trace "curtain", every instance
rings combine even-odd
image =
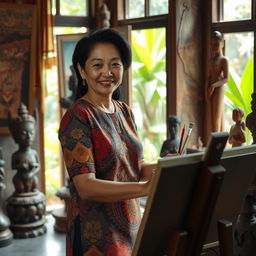
[[[39,103],[41,110],[43,109],[43,99],[46,91],[45,86],[46,82],[44,78],[45,71],[47,67],[51,67],[52,63],[54,63],[54,59],[49,57],[49,54],[54,51],[53,23],[53,18],[51,13],[52,5],[52,0],[0,0],[0,3],[26,4],[32,4],[36,5],[36,17],[37,21],[36,40],[36,60],[35,89],[35,96]]]
[[[43,110],[43,99],[45,95],[46,89],[45,73],[46,69],[52,65],[52,58],[49,56],[54,50],[53,23],[53,18],[51,13],[52,5],[52,0],[35,0],[37,8],[37,42],[36,61],[37,65],[36,70],[36,97],[38,98],[40,106]]]

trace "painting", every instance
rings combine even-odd
[[[62,107],[60,111],[60,115],[62,116],[67,108],[71,105],[74,98],[74,87],[76,82],[77,84],[76,78],[72,65],[72,57],[76,44],[80,39],[86,35],[86,33],[80,33],[78,34],[72,34],[56,35],[57,47],[58,70],[59,86],[59,94],[60,102]],[[121,86],[121,100],[125,102],[130,105],[131,103],[131,71],[130,69],[127,71],[125,71],[122,85]],[[119,27],[113,28],[116,30],[130,43],[131,26],[127,26],[123,27]]]
[[[86,35],[86,33],[81,33],[77,34],[72,34],[56,35],[57,49],[58,69],[59,91],[59,97],[62,107],[60,111],[62,116],[64,112],[70,105],[74,99],[74,95],[75,87],[77,82],[72,65],[72,57],[76,44],[80,39]]]
[[[35,39],[35,7],[32,5],[28,5],[6,4],[1,3],[0,6],[0,84],[0,134],[9,134],[8,123],[8,114],[10,113],[12,117],[16,117],[20,103],[22,102],[27,106],[30,113],[33,113],[33,89],[35,85]]]

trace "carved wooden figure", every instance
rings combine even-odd
[[[178,152],[179,148],[180,140],[180,136],[179,138],[178,133],[180,129],[181,122],[180,118],[174,115],[170,115],[168,118],[168,122],[169,138],[166,140],[164,142],[161,149],[160,156],[163,157],[167,155],[168,154],[174,154]]]
[[[110,12],[106,4],[104,3],[100,9],[100,18],[101,28],[109,28],[110,26]]]
[[[9,128],[15,141],[19,146],[18,150],[12,154],[12,168],[18,172],[14,175],[13,180],[15,191],[12,196],[8,199],[7,210],[11,223],[10,227],[14,234],[14,237],[21,238],[33,237],[44,234],[46,230],[44,225],[45,221],[45,196],[39,191],[37,174],[40,169],[39,159],[36,150],[31,148],[35,134],[35,127],[36,123],[34,117],[28,114],[26,107],[22,102],[18,110],[18,118],[13,118],[9,117]]]
[[[210,125],[210,132],[218,132],[222,131],[223,122],[224,96],[224,84],[228,82],[229,67],[228,60],[223,54],[224,41],[223,36],[219,31],[213,31],[211,39],[211,53],[210,64],[209,77],[207,83],[205,92],[206,96],[206,101],[209,106],[209,113],[206,114],[211,118],[209,119]]]
[[[10,224],[10,220],[9,219],[5,214],[2,207],[3,207],[3,200],[2,202],[3,195],[3,191],[4,191],[6,186],[5,185],[3,182],[5,174],[4,168],[4,161],[2,158],[2,148],[0,148],[0,247],[3,247],[9,245],[12,241],[13,235],[9,228]]]
[[[244,120],[242,120],[242,119],[244,115],[244,111],[240,108],[239,107],[233,110],[232,118],[235,123],[235,124],[231,126],[229,136],[229,143],[234,147],[242,146],[243,144],[246,140],[246,128]]]

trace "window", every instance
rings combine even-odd
[[[242,20],[251,19],[251,9],[252,5],[251,0],[236,1],[232,0],[224,0],[223,5],[223,21],[231,21]]]
[[[224,34],[225,44],[225,54],[229,60],[229,80],[225,88],[225,97],[224,101],[225,107],[225,112],[224,117],[226,130],[229,130],[230,126],[234,123],[232,119],[232,110],[236,107],[241,107],[245,113],[244,120],[251,111],[251,93],[253,92],[254,82],[254,67],[255,45],[254,46],[256,28],[254,24],[256,20],[255,16],[252,12],[253,8],[252,7],[253,0],[234,1],[232,0],[212,0],[213,6],[218,7],[213,9],[212,17],[219,17],[212,24],[212,29],[220,31]],[[246,144],[251,144],[252,140],[249,130],[247,130],[247,140]]]
[[[166,57],[166,33],[164,28],[156,28],[154,29],[148,29],[132,31],[132,82],[132,106],[138,128],[138,131],[143,144],[145,159],[148,161],[155,161],[159,156],[162,144],[166,137]]]
[[[89,5],[87,0],[71,0],[73,1],[65,0],[52,0],[53,6],[52,13],[54,16],[54,25],[57,26],[71,26],[69,27],[86,26],[88,23],[88,15]]]
[[[162,144],[166,137],[166,131],[167,101],[166,97],[167,93],[166,78],[167,78],[166,67],[166,31],[168,8],[168,0],[125,0],[125,19],[118,21],[122,25],[131,24],[133,29],[131,38],[132,56],[132,107],[134,112],[139,134],[144,148],[144,156],[146,161],[156,161],[159,157]]]
[[[126,0],[125,3],[126,3],[125,8],[126,6],[126,16],[125,14],[126,19],[145,17],[157,15],[167,14],[168,12],[168,0]]]

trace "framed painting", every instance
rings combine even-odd
[[[72,57],[76,44],[80,39],[86,35],[86,33],[80,33],[78,34],[70,34],[56,35],[57,49],[58,70],[59,90],[59,98],[61,106],[60,107],[60,111],[61,117],[64,112],[72,103],[76,87],[76,83],[77,83],[72,64]]]
[[[74,91],[75,83],[77,83],[76,78],[72,65],[72,58],[73,52],[77,42],[87,34],[85,33],[78,34],[72,34],[56,35],[57,47],[58,70],[59,88],[60,110],[60,115],[62,116],[67,108],[71,105],[74,98]],[[125,102],[130,105],[131,103],[131,71],[130,69],[124,72],[123,82],[121,86],[121,100]],[[131,31],[131,26],[126,26],[122,27],[115,27],[114,29],[118,31],[128,42],[130,45],[131,41],[130,39]]]
[[[35,77],[35,31],[36,27],[35,14],[35,5],[26,5],[8,4],[0,3],[0,65],[0,134],[9,134],[8,123],[8,114],[10,113],[12,117],[17,116],[17,112],[20,104],[22,102],[27,106],[29,113],[33,112]]]

